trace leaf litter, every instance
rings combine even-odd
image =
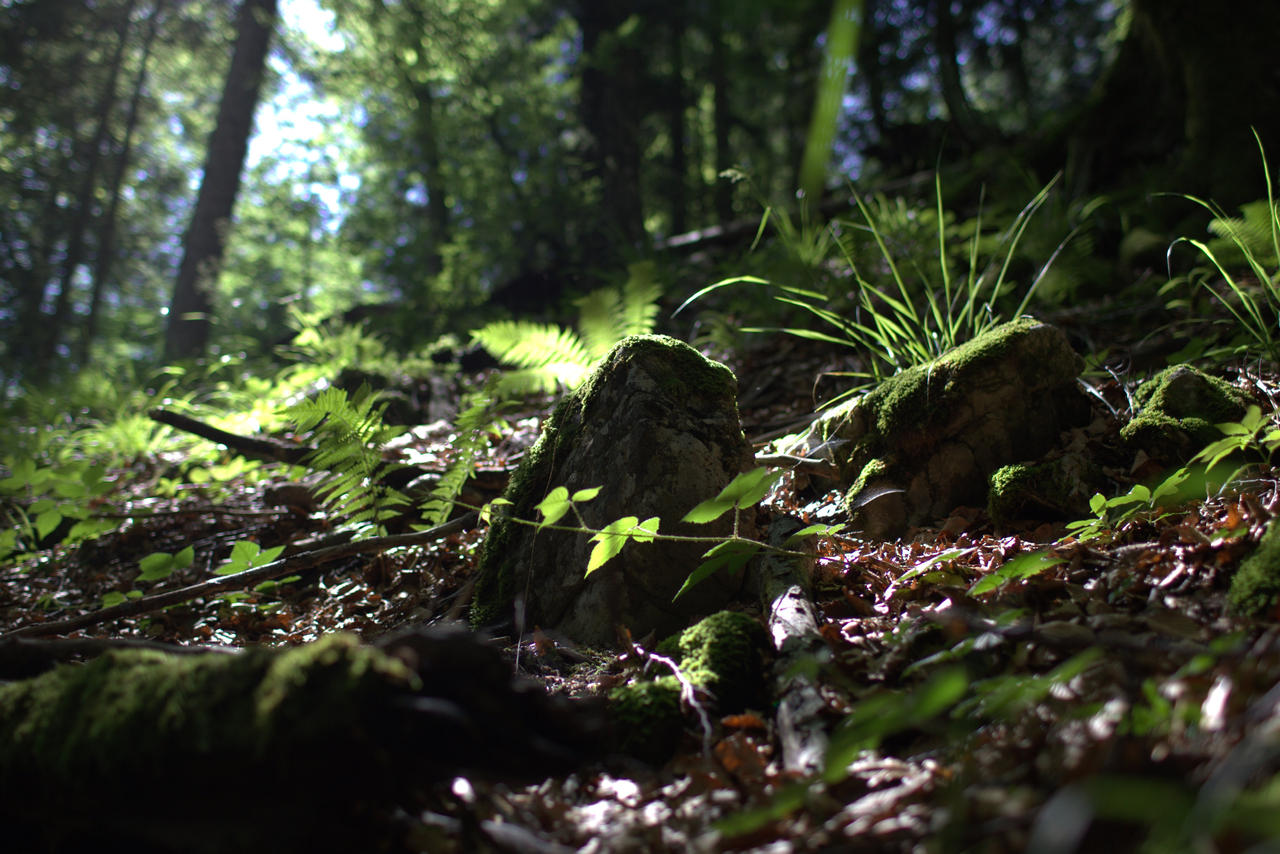
[[[622,759],[522,788],[460,780],[418,801],[406,837],[408,850],[667,851],[908,850],[1237,850],[1280,835],[1280,755],[1274,745],[1280,710],[1280,630],[1272,620],[1253,622],[1226,617],[1225,593],[1233,573],[1280,508],[1280,488],[1268,467],[1240,490],[1196,501],[1172,512],[1137,514],[1099,540],[1075,540],[1060,523],[1034,521],[998,529],[979,508],[960,508],[936,529],[917,529],[898,542],[868,542],[846,534],[820,538],[815,586],[823,647],[812,662],[832,740],[823,774],[804,779],[781,769],[773,709],[754,709],[715,721],[709,751],[693,723],[676,757],[659,767]],[[233,543],[248,539],[266,549],[326,537],[328,519],[303,507],[264,507],[258,486],[248,480],[212,499],[199,492],[160,500],[147,493],[157,474],[143,465],[119,473],[117,490],[104,505],[148,512],[79,547],[54,546],[0,571],[0,619],[4,628],[97,608],[105,594],[188,583],[208,574]],[[139,638],[173,644],[294,645],[343,629],[372,640],[401,626],[463,617],[481,531],[468,529],[419,547],[355,556],[309,570],[286,582],[93,627],[78,637]],[[599,695],[626,677],[623,664],[539,631],[507,642],[511,664],[560,694]],[[764,505],[811,522],[829,520],[841,496],[800,475],[787,474]],[[1116,460],[1114,419],[1102,412],[1084,442],[1108,452],[1108,473],[1122,485],[1143,472],[1144,460]],[[143,555],[195,546],[194,562],[153,583],[135,580]],[[536,432],[533,412],[479,465],[507,472]],[[398,451],[416,461],[448,461],[450,436],[443,427],[407,439]],[[813,403],[756,399],[743,416],[750,426],[784,422]]]

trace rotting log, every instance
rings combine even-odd
[[[776,725],[786,770],[807,775],[822,772],[828,741],[824,715],[826,706],[813,673],[825,646],[818,629],[819,619],[811,594],[814,559],[810,553],[802,556],[796,552],[812,552],[811,542],[798,548],[787,542],[803,525],[793,517],[780,517],[769,528],[769,545],[786,551],[768,551],[759,558],[756,565],[762,607],[766,616],[766,627],[776,653],[774,668],[774,691],[777,702]]]

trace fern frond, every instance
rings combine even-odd
[[[655,327],[659,308],[658,302],[662,296],[663,288],[656,278],[656,265],[650,260],[629,265],[629,277],[622,290],[622,297],[619,308],[618,338],[630,335],[651,333]]]
[[[508,363],[518,368],[537,368],[560,362],[589,366],[592,360],[581,338],[575,333],[550,324],[542,324],[526,321],[497,321],[472,332],[473,338],[500,361]]]
[[[623,303],[617,289],[612,287],[605,287],[594,290],[574,301],[579,311],[578,327],[590,357],[593,361],[604,356],[621,337],[619,317],[623,310]]]
[[[431,526],[442,524],[448,520],[457,498],[474,468],[475,461],[489,444],[489,431],[494,422],[493,407],[495,396],[493,379],[484,389],[464,398],[455,421],[457,436],[453,443],[454,459],[426,499],[421,502],[419,510],[426,523]]]
[[[401,431],[381,424],[384,407],[366,385],[349,398],[344,389],[328,388],[315,397],[295,404],[285,411],[299,432],[311,432],[317,448],[307,461],[310,468],[324,473],[316,491],[329,512],[345,516],[353,524],[372,523],[376,528],[409,503],[405,495],[381,484],[385,476],[401,466],[387,463],[382,459],[381,447]]]

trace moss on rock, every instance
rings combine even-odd
[[[1228,611],[1240,616],[1259,618],[1275,615],[1280,601],[1280,526],[1273,521],[1269,525],[1256,550],[1242,562],[1233,579],[1227,595]]]
[[[1101,477],[1101,470],[1088,459],[1078,454],[1068,454],[1037,464],[1020,463],[1001,467],[990,476],[987,509],[994,522],[1002,524],[1021,519],[1052,519],[1075,518],[1087,512],[1089,499]]]
[[[179,847],[192,851],[223,850],[264,842],[263,834],[279,832],[275,850],[315,850],[315,837],[288,812],[293,805],[350,817],[361,799],[379,797],[378,779],[386,779],[389,755],[376,739],[378,723],[369,717],[383,699],[417,689],[419,678],[400,661],[359,643],[353,635],[338,635],[292,650],[250,649],[235,655],[178,656],[148,651],[115,651],[82,665],[67,664],[34,678],[0,687],[0,793],[1,813],[37,834],[51,821],[67,834],[92,833],[99,839],[138,838],[148,832],[188,835]]]
[[[685,678],[693,685],[708,692],[717,713],[724,714],[761,704],[765,701],[764,666],[768,640],[764,630],[757,620],[743,613],[724,611],[711,615],[689,628],[668,638],[659,644],[656,651],[675,660]],[[680,703],[680,684],[674,676],[666,675],[621,686],[610,693],[610,706],[619,751],[652,761],[663,761],[677,746],[685,722]]]
[[[1238,420],[1244,415],[1248,402],[1246,395],[1223,380],[1206,374],[1189,365],[1176,365],[1162,371],[1140,386],[1133,396],[1138,411],[1121,430],[1121,436],[1132,448],[1144,450],[1149,456],[1168,462],[1183,462],[1203,447],[1221,437],[1214,424]]]
[[[542,435],[524,457],[504,496],[511,503],[505,518],[496,518],[482,547],[471,617],[473,625],[490,625],[510,618],[517,596],[523,597],[527,622],[557,629],[583,643],[606,646],[615,640],[615,622],[627,625],[635,635],[670,632],[694,618],[723,607],[731,592],[720,576],[672,602],[676,590],[698,564],[704,546],[667,542],[631,545],[588,579],[583,577],[592,545],[589,535],[545,530],[536,532],[509,519],[537,520],[536,506],[553,487],[604,489],[583,509],[587,524],[601,527],[625,516],[661,517],[663,532],[718,536],[729,532],[730,519],[695,528],[676,521],[698,502],[715,495],[735,475],[749,468],[752,456],[736,413],[736,378],[727,367],[707,359],[683,342],[664,336],[632,336],[619,343],[580,387],[563,398],[545,424]]]

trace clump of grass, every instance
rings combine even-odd
[[[1265,211],[1260,217],[1256,206],[1251,207],[1254,215],[1242,219],[1230,217],[1217,203],[1183,193],[1184,198],[1204,208],[1213,216],[1210,229],[1220,239],[1208,242],[1188,237],[1179,238],[1175,243],[1184,242],[1198,250],[1213,266],[1209,273],[1197,277],[1198,283],[1223,305],[1237,322],[1246,342],[1242,349],[1275,360],[1280,358],[1280,294],[1277,290],[1280,269],[1269,270],[1280,256],[1280,209],[1275,200],[1270,171],[1262,142],[1255,129],[1254,134],[1261,158],[1267,194]],[[1223,239],[1232,251],[1224,253]],[[1242,258],[1245,271],[1237,268]],[[1234,264],[1228,255],[1236,256]]]
[[[935,176],[937,239],[937,271],[932,271],[912,259],[903,260],[890,247],[890,239],[869,204],[854,194],[862,223],[829,225],[821,236],[791,227],[785,216],[778,231],[783,242],[805,237],[797,248],[810,257],[817,246],[838,248],[853,280],[855,305],[851,314],[834,307],[828,295],[816,290],[748,275],[729,277],[702,288],[682,304],[676,313],[710,293],[731,285],[753,285],[775,289],[777,301],[799,308],[820,320],[827,329],[746,327],[747,332],[782,332],[799,337],[851,347],[867,355],[867,370],[854,375],[860,382],[851,392],[880,381],[905,368],[932,361],[950,349],[985,332],[1004,319],[995,303],[1010,289],[1006,279],[1018,245],[1033,215],[1045,203],[1056,177],[1033,197],[999,238],[996,250],[984,264],[979,256],[982,231],[981,212],[965,248],[966,272],[957,276],[947,240],[946,215],[943,207],[941,180]],[[872,236],[883,269],[873,274],[857,263],[854,245],[839,226],[847,225]],[[1067,241],[1062,242],[1024,293],[1012,316],[1024,313],[1045,273]]]

